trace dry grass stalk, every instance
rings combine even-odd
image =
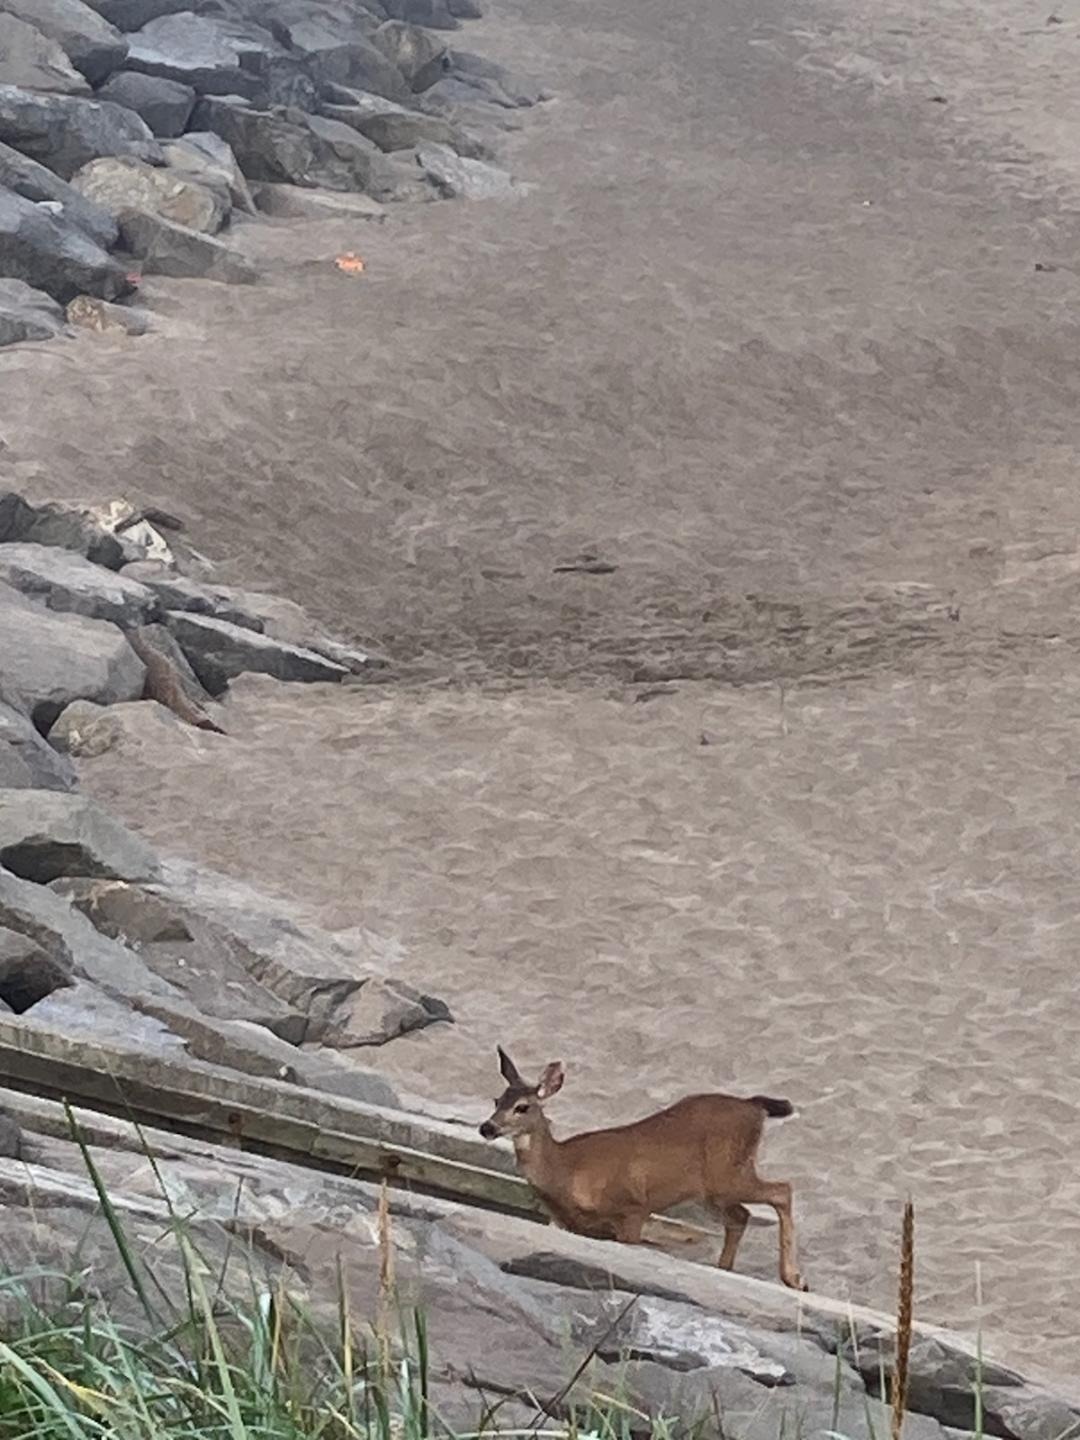
[[[394,1272],[394,1250],[389,1201],[389,1187],[384,1179],[381,1189],[377,1217],[377,1233],[380,1261],[378,1303],[376,1321],[376,1337],[380,1375],[386,1384],[389,1380],[391,1365],[391,1351],[390,1328],[394,1304],[395,1277]]]
[[[909,1379],[909,1361],[912,1338],[913,1316],[914,1252],[914,1209],[912,1201],[908,1200],[904,1208],[902,1231],[898,1296],[895,1361],[892,1382],[891,1440],[900,1440],[907,1406]]]

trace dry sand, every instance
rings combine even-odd
[[[396,1079],[479,1120],[494,1090],[496,1040],[531,1067],[560,1054],[570,1075],[553,1116],[564,1127],[631,1116],[693,1088],[726,1087],[790,1095],[802,1118],[771,1132],[767,1168],[797,1183],[805,1265],[814,1287],[888,1306],[900,1203],[918,1201],[922,1316],[971,1330],[976,1262],[983,1264],[988,1345],[1003,1358],[1067,1370],[1076,1352],[1072,1271],[1080,1257],[1078,941],[1080,375],[1075,197],[1080,191],[1074,12],[992,3],[784,7],[772,0],[503,0],[466,43],[535,71],[559,93],[507,147],[534,192],[514,206],[422,206],[378,228],[333,224],[247,229],[241,238],[271,277],[254,292],[157,283],[160,334],[134,343],[98,339],[0,354],[2,459],[32,493],[124,494],[182,512],[227,579],[274,588],[402,659],[409,683],[347,691],[241,684],[230,706],[230,739],[183,733],[84,763],[85,781],[165,849],[203,859],[291,896],[332,924],[365,926],[400,972],[450,999],[460,1022],[384,1052]],[[619,567],[608,576],[552,573],[559,561],[588,547]],[[754,1232],[744,1267],[772,1274],[773,1234]],[[350,280],[329,264],[339,249],[361,249],[369,270]]]

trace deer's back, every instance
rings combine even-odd
[[[593,1191],[599,1204],[602,1193],[625,1188],[665,1199],[668,1204],[710,1192],[710,1177],[728,1169],[737,1170],[753,1162],[765,1119],[763,1108],[747,1100],[720,1094],[704,1094],[684,1098],[668,1108],[629,1124],[576,1135],[560,1145],[562,1158],[578,1178],[577,1190],[583,1200],[587,1190]]]

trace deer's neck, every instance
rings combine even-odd
[[[557,1166],[557,1152],[559,1147],[551,1132],[550,1127],[545,1119],[535,1130],[528,1134],[516,1136],[513,1142],[518,1169],[535,1189],[543,1194],[553,1188]]]

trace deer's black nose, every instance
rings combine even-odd
[[[491,1121],[485,1121],[479,1128],[480,1136],[486,1139],[491,1139],[496,1138],[497,1132],[495,1127]]]

